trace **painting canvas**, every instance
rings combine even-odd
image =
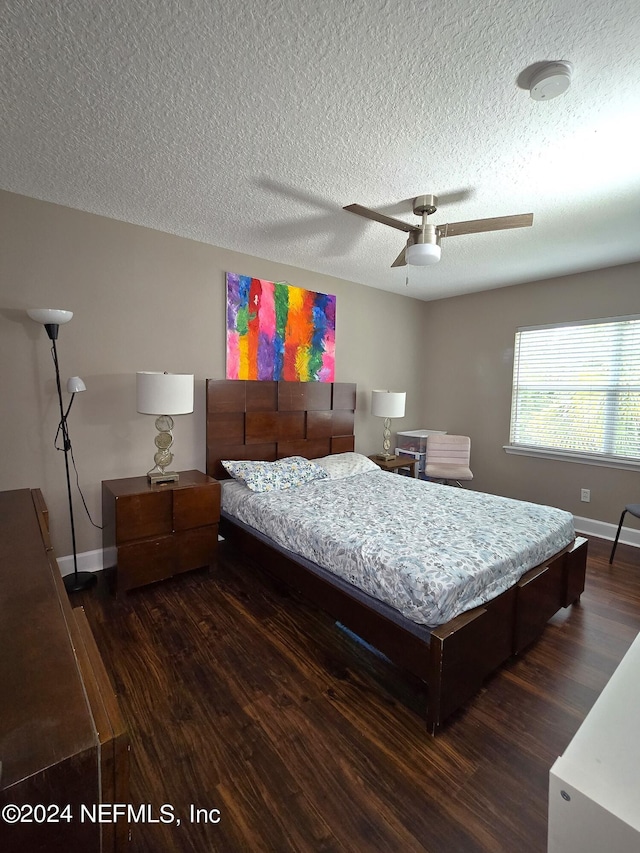
[[[335,369],[335,322],[336,296],[310,291],[281,282],[274,282],[227,272],[227,340],[226,379],[305,381],[334,382]]]

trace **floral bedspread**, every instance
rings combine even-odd
[[[340,480],[319,480],[289,490],[255,493],[236,481],[226,482],[223,488],[223,510],[262,532],[282,546],[320,565],[401,612],[412,621],[434,627],[501,594],[528,570],[553,555],[574,540],[573,515],[555,508],[423,481],[377,470]]]

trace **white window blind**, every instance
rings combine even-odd
[[[528,447],[570,452],[614,460],[640,460],[640,316],[634,316],[516,330],[510,440],[512,447]]]

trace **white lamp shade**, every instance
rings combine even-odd
[[[405,259],[407,264],[421,266],[435,264],[441,259],[441,246],[434,243],[415,243],[407,247],[405,254]]]
[[[174,374],[158,372],[137,372],[136,376],[137,392],[137,411],[144,414],[165,415],[187,414],[193,412],[194,392],[194,374]]]
[[[77,393],[81,392],[86,391],[86,386],[84,382],[81,377],[75,376],[67,379],[66,387],[68,393]]]
[[[406,392],[398,392],[383,390],[373,390],[371,402],[371,414],[375,416],[386,418],[395,418],[404,417],[405,412]]]
[[[28,316],[33,320],[42,324],[60,325],[69,322],[73,316],[73,312],[60,309],[38,308],[27,309]]]

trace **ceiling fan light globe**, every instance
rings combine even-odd
[[[441,255],[441,246],[433,243],[416,243],[407,247],[405,254],[405,259],[407,264],[421,266],[431,265],[439,262]]]

